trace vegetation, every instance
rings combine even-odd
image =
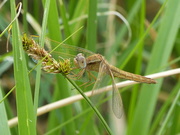
[[[32,1],[22,0],[23,9],[13,0],[0,4],[0,40],[1,44],[0,57],[0,130],[2,134],[27,134],[31,135],[38,134],[46,134],[50,135],[63,134],[115,134],[140,135],[153,134],[175,135],[180,133],[180,109],[179,105],[180,85],[179,76],[177,75],[156,79],[157,84],[138,84],[119,89],[123,102],[124,113],[121,119],[116,118],[112,112],[111,105],[111,93],[104,96],[98,102],[97,98],[89,100],[83,93],[92,89],[94,85],[86,86],[82,86],[83,82],[74,82],[72,78],[65,78],[71,69],[68,59],[64,58],[60,54],[61,64],[56,60],[58,56],[53,58],[49,55],[44,55],[38,59],[38,64],[34,63],[25,51],[36,57],[37,52],[33,55],[30,48],[24,45],[29,44],[34,45],[34,42],[39,42],[41,52],[48,53],[42,48],[51,48],[52,55],[63,53],[61,49],[55,45],[62,43],[84,48],[93,52],[103,54],[108,62],[119,68],[129,72],[144,75],[152,74],[179,67],[180,54],[179,31],[180,20],[179,16],[180,10],[180,0],[169,0],[150,3],[141,0],[133,1],[120,1],[105,3],[105,1],[89,1],[85,0],[81,1],[57,1],[53,0],[39,1]],[[32,36],[32,40],[29,41],[27,37],[23,33],[30,35],[38,35],[38,37]],[[97,106],[91,106],[94,99],[97,102]],[[6,41],[9,43],[9,52],[7,52]],[[128,20],[122,21],[121,14]],[[81,93],[84,98],[80,97],[74,95]],[[42,68],[47,72],[53,72],[57,74],[45,73]],[[102,87],[108,84],[102,81]],[[6,98],[6,95],[11,89],[11,93]],[[60,69],[63,75],[56,72]],[[56,67],[50,67],[54,62]],[[52,62],[46,64],[47,60]],[[127,21],[130,26],[130,30],[128,27]],[[18,116],[18,125],[17,122],[16,116]],[[36,45],[34,48],[40,49]],[[116,82],[123,81],[117,79]],[[21,15],[17,14],[21,11]]]

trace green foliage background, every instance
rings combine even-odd
[[[101,53],[112,64],[126,71],[138,74],[145,75],[179,67],[180,45],[179,41],[180,11],[180,0],[152,1],[139,0],[133,1],[111,1],[95,0],[91,1],[85,0],[74,1],[74,0],[65,1],[45,0],[41,1],[31,0],[22,0],[23,8],[22,13],[12,26],[11,36],[9,42],[9,53],[6,52],[6,44],[8,33],[1,35],[0,45],[0,100],[16,84],[16,89],[0,105],[0,131],[4,134],[24,134],[32,135],[37,134],[49,134],[53,135],[60,134],[91,134],[126,134],[130,135],[139,134],[137,135],[157,134],[174,135],[180,133],[180,108],[178,103],[180,87],[179,75],[176,75],[165,78],[157,79],[157,84],[153,85],[143,84],[127,87],[120,91],[122,97],[124,108],[124,115],[120,120],[114,117],[112,113],[110,104],[106,103],[100,105],[99,110],[106,122],[108,128],[103,126],[100,121],[89,106],[84,100],[70,104],[38,117],[36,117],[37,108],[46,104],[72,96],[78,93],[76,90],[72,90],[72,86],[62,75],[58,74],[54,75],[41,72],[41,68],[40,64],[29,76],[28,71],[34,66],[22,49],[21,36],[24,33],[35,35],[39,35],[39,44],[44,47],[45,38],[49,38],[56,41],[61,42],[67,38],[69,39],[64,43],[88,49],[96,53]],[[19,1],[10,0],[0,7],[0,31],[3,31],[9,24],[16,14],[16,6]],[[132,30],[132,37],[129,43],[127,28],[122,21],[116,16],[111,14],[107,15],[96,15],[110,11],[115,11],[120,13],[126,18],[130,25]],[[8,120],[18,115],[19,123],[10,128],[8,125]],[[70,35],[82,26],[84,27],[70,38]]]

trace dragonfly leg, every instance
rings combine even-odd
[[[77,80],[81,78],[85,71],[85,69],[82,69],[82,70],[77,73],[77,74],[71,71],[72,75],[68,75],[68,77],[70,77],[72,79]]]
[[[90,86],[95,83],[96,79],[97,79],[91,72],[87,71],[89,80],[86,82],[80,85],[80,87],[85,86],[86,87]],[[93,81],[92,82],[92,80],[93,80]],[[91,82],[91,83],[90,84],[90,82]],[[93,95],[93,94],[92,93],[92,95]]]

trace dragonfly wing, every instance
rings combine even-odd
[[[105,78],[106,73],[104,72],[106,67],[104,63],[102,62],[101,61],[99,68],[99,70],[97,78],[95,83],[93,87],[93,90],[97,90],[99,88],[103,86],[101,86],[103,81],[103,83],[104,83],[106,76]]]
[[[104,84],[104,81],[107,81],[105,80],[107,76],[108,77],[107,73],[105,72],[109,72],[112,82],[112,90],[113,88],[112,95],[112,108],[113,112],[117,118],[121,118],[123,113],[123,105],[121,97],[119,92],[117,88],[114,80],[114,76],[113,76],[112,72],[107,64],[103,63],[105,62],[103,61],[100,63],[98,76],[93,88],[93,90],[95,90],[101,87],[102,83]]]
[[[109,70],[111,78],[112,78],[112,89],[113,87],[112,96],[112,109],[114,113],[117,118],[121,118],[123,113],[123,106],[122,99],[117,87],[116,86],[114,79],[114,77],[111,70],[110,71],[110,67],[108,70]]]
[[[57,46],[60,46],[54,51],[53,55],[54,54],[58,55],[64,58],[74,58],[78,53],[82,53],[86,56],[85,57],[95,54],[94,53],[90,51],[83,48],[78,47],[76,46],[65,44],[57,44]]]

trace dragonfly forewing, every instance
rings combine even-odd
[[[62,56],[60,57],[67,58],[71,58],[73,60],[76,56],[77,54],[82,53],[86,56],[84,57],[87,57],[94,54],[94,53],[86,49],[81,48],[76,46],[65,44],[57,44],[57,46],[59,46],[53,53],[53,55]]]

